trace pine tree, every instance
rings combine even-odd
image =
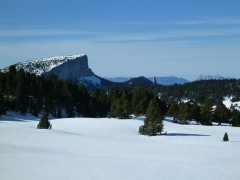
[[[151,93],[145,88],[147,87],[138,87],[132,94],[131,104],[131,108],[132,108],[134,114],[137,115],[145,115],[146,113],[146,111],[148,107],[148,105],[153,96],[153,93]]]
[[[229,141],[228,135],[229,134],[225,133],[223,139],[223,141]]]
[[[44,113],[37,127],[39,129],[51,129],[52,127],[52,126],[48,119],[48,114],[46,113]]]
[[[179,110],[177,115],[178,119],[178,123],[183,124],[187,124],[189,120],[190,122],[192,115],[192,108],[190,103],[189,102],[185,103],[184,104],[183,102],[179,104]]]
[[[161,113],[161,109],[160,111],[159,105],[156,98],[155,98],[151,100],[147,109],[146,116],[146,117],[144,121],[144,125],[139,127],[139,133],[145,135],[152,136],[161,135],[161,134],[163,130],[163,124],[162,119],[163,121],[163,116]]]
[[[212,125],[212,120],[213,116],[212,111],[212,104],[210,100],[206,100],[208,101],[205,101],[203,105],[201,105],[200,110],[200,123],[203,125]]]
[[[17,72],[16,77],[16,82],[17,80],[15,93],[16,97],[16,102],[17,110],[21,112],[23,114],[27,113],[27,102],[26,98],[27,96],[25,77],[25,73],[23,69],[21,69]]]
[[[200,121],[200,108],[196,102],[195,101],[192,107],[192,119],[194,119],[198,124]]]
[[[94,98],[91,98],[89,102],[87,111],[86,116],[89,117],[95,118],[97,114],[96,103]]]
[[[231,113],[231,125],[235,127],[240,127],[240,111],[239,111],[233,106],[230,107]]]
[[[226,107],[222,102],[222,100],[220,100],[216,107],[214,111],[214,115],[213,116],[215,121],[218,122],[219,125],[224,122],[226,123],[230,122],[228,120],[230,119],[230,115],[229,111]]]
[[[2,93],[0,91],[0,116],[6,113],[6,105],[4,97]]]
[[[179,110],[177,102],[176,103],[175,101],[171,103],[169,107],[169,109],[167,113],[168,115],[173,117],[173,122],[177,122],[176,118],[178,113],[178,108]]]
[[[130,112],[130,103],[127,98],[124,95],[120,98],[118,98],[114,100],[111,106],[110,113],[110,117],[122,119],[126,119],[129,118]]]

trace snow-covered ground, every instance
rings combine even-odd
[[[0,116],[0,180],[75,180],[79,179],[86,180],[148,180],[152,179],[185,180],[240,180],[240,128],[225,126],[215,126],[181,125],[175,124],[167,119],[164,121],[165,129],[167,135],[155,137],[150,137],[139,135],[138,130],[139,126],[143,124],[143,119],[121,120],[104,118],[100,119],[82,118],[62,119],[50,120],[53,126],[53,130],[42,130],[36,129],[38,122],[33,116],[20,116]],[[225,132],[229,135],[230,142],[223,142],[222,139]]]
[[[231,106],[231,105],[235,106],[236,109],[240,110],[240,101],[234,102],[231,101],[232,97],[225,97],[223,101],[223,104],[228,108],[232,107]]]

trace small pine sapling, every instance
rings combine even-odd
[[[228,135],[229,134],[225,133],[223,139],[223,141],[229,141]]]
[[[52,127],[52,126],[48,119],[48,114],[46,113],[44,113],[40,121],[39,122],[38,126],[36,127],[39,129],[51,129]]]

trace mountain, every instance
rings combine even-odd
[[[217,75],[200,75],[197,79],[197,81],[202,80],[217,80],[230,79],[228,78]]]
[[[166,85],[181,84],[188,83],[189,81],[183,78],[176,77],[172,76],[167,76],[169,77],[155,77],[157,82],[157,84]],[[115,82],[126,82],[134,78],[128,77],[115,77],[113,78],[106,78],[109,80]],[[148,77],[146,78],[153,82],[153,77]]]
[[[169,85],[180,84],[188,83],[189,81],[183,78],[176,77],[172,76],[167,76],[169,77],[155,77],[157,82],[157,84],[165,85]],[[149,78],[147,79],[153,80],[153,77]]]
[[[153,81],[152,81],[148,79],[143,76],[141,76],[136,78],[132,78],[123,84],[128,85],[145,85],[149,86],[154,85]]]
[[[112,82],[98,76],[94,74],[94,72],[89,68],[88,63],[88,59],[87,55],[83,54],[77,54],[79,55],[60,56],[56,56],[48,58],[44,58],[22,62],[15,64],[17,70],[18,70],[22,68],[25,72],[34,73],[37,75],[49,76],[50,75],[55,75],[60,79],[69,79],[79,84],[81,83],[85,84],[88,89],[96,88],[97,87],[102,88],[106,88],[116,84]],[[9,67],[2,69],[1,72],[7,72],[9,68]]]

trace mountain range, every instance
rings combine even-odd
[[[202,80],[217,80],[230,79],[230,78],[223,77],[218,75],[200,75],[197,80],[197,81]]]
[[[166,85],[181,84],[188,83],[189,81],[183,78],[172,76],[169,76],[165,77],[155,77],[156,78],[157,84]],[[128,80],[135,78],[133,77],[116,77],[114,78],[106,78],[109,80],[115,82],[125,82],[130,81]],[[153,82],[154,77],[146,77],[148,79]]]

